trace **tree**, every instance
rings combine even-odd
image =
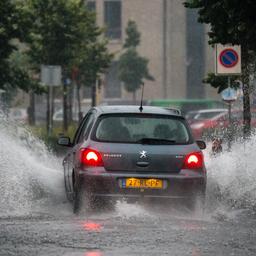
[[[32,65],[29,57],[26,53],[26,47],[19,43],[18,50],[13,51],[9,58],[9,64],[11,68],[11,86],[15,88],[19,88],[29,94],[28,120],[30,125],[35,125],[35,94],[42,94],[47,92],[46,87],[40,83],[39,78],[38,70]]]
[[[18,11],[13,3],[9,0],[4,0],[6,1],[0,1],[0,42],[1,47],[0,48],[0,88],[7,89],[5,88],[6,84],[10,81],[10,69],[8,61],[8,59],[10,55],[15,48],[14,44],[12,43],[12,39],[21,37],[21,33],[19,23],[19,18]]]
[[[135,21],[129,20],[128,23],[126,30],[126,35],[127,35],[125,40],[124,47],[124,48],[137,47],[140,43],[140,33],[137,28],[137,23],[136,25]]]
[[[100,56],[107,55],[107,50],[104,46],[100,48],[100,44],[97,45],[98,39],[102,34],[102,30],[96,25],[95,14],[87,10],[87,9],[83,0],[47,0],[43,1],[39,0],[26,0],[27,5],[27,9],[33,19],[33,22],[27,42],[29,43],[30,49],[29,53],[34,63],[50,65],[61,65],[66,74],[71,74],[73,67],[76,66],[79,68],[79,73],[83,74],[84,70],[80,67],[84,67],[86,62],[86,70],[94,70],[93,72],[97,74],[103,70],[98,65],[93,66],[100,55]],[[63,88],[63,94],[64,130],[67,130],[67,115],[66,86],[64,83]],[[98,49],[97,54],[92,60],[91,56],[95,53],[95,48]],[[86,81],[89,77],[84,76]],[[89,86],[93,86],[91,82]],[[104,67],[105,63],[102,64]]]
[[[123,47],[125,52],[120,56],[119,63],[119,76],[120,80],[124,83],[125,89],[129,92],[133,93],[133,97],[134,103],[136,100],[136,92],[141,86],[144,82],[142,81],[145,79],[150,80],[154,80],[153,76],[149,74],[148,65],[149,60],[143,57],[139,56],[139,55],[136,49],[140,42],[140,34],[134,21],[129,21],[126,30],[126,34],[127,36]]]
[[[79,70],[77,81],[78,85],[78,96],[81,85],[92,88],[92,106],[95,106],[96,102],[96,80],[100,79],[100,75],[106,71],[110,64],[114,54],[110,54],[107,49],[107,41],[100,41],[96,37],[95,40],[89,44],[81,48],[83,58],[78,58],[77,63],[76,63]]]
[[[7,90],[11,90],[16,87],[19,87],[26,90],[28,85],[24,83],[24,79],[19,80],[19,78],[26,76],[18,66],[14,66],[9,59],[11,55],[14,51],[18,49],[18,41],[22,41],[27,30],[26,31],[27,26],[26,21],[24,14],[20,8],[14,2],[10,0],[0,1],[0,46],[0,88]]]
[[[217,76],[213,73],[208,73],[207,77],[204,80],[203,78],[203,83],[208,84],[209,84],[213,87],[217,89],[218,89],[218,93],[220,93],[227,88],[228,88],[228,77],[226,76]],[[236,77],[232,77],[230,80],[231,84],[231,87],[235,88],[239,88],[240,85],[239,82]]]
[[[87,10],[85,7],[84,1],[80,0],[48,0],[44,1],[38,0],[27,0],[27,9],[33,21],[28,39],[28,41],[30,48],[30,54],[31,56],[37,64],[58,65],[62,65],[68,67],[73,65],[73,60],[79,56],[80,50],[79,52],[80,47],[89,43],[101,34],[101,32],[95,24],[95,15]]]
[[[1,44],[0,53],[0,88],[4,89],[5,93],[4,96],[5,106],[9,106],[10,102],[17,92],[17,88],[29,93],[41,93],[45,90],[39,85],[39,83],[31,79],[31,73],[27,67],[28,62],[22,49],[23,48],[21,43],[26,37],[30,23],[29,15],[28,17],[26,12],[24,12],[23,5],[22,1],[16,0],[5,0],[0,2],[0,46]]]
[[[256,35],[255,19],[256,5],[256,1],[247,0],[243,1],[235,0],[232,1],[228,0],[211,0],[207,1],[201,0],[187,0],[185,3],[185,7],[198,9],[199,18],[198,19],[199,22],[209,24],[210,28],[209,37],[210,37],[209,44],[213,45],[217,43],[226,44],[241,45],[242,49],[242,76],[243,90],[244,98],[243,96],[244,118],[244,136],[246,137],[250,135],[250,124],[251,120],[250,105],[250,96],[249,77],[251,73],[254,73],[255,69]]]

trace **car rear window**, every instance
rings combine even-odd
[[[173,144],[185,144],[189,143],[191,139],[189,131],[183,119],[170,116],[154,115],[148,115],[127,114],[123,115],[105,115],[101,116],[101,117],[96,125],[94,136],[95,140],[103,142],[116,142],[135,143],[139,143],[142,139],[165,140],[169,140],[173,142]]]

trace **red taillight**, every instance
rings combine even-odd
[[[203,156],[201,152],[197,152],[193,153],[190,153],[190,154],[186,156],[183,168],[186,169],[198,169],[203,167]]]
[[[80,152],[81,155],[80,156],[81,163],[87,166],[103,166],[103,162],[100,153],[95,150],[89,149],[81,149]]]

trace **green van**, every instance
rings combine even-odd
[[[176,108],[180,110],[181,110],[182,114],[184,115],[189,111],[204,109],[220,108],[224,108],[226,107],[224,102],[218,100],[208,99],[153,99],[155,100],[151,100],[147,103],[152,106],[171,107]]]

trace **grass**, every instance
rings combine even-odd
[[[72,141],[75,134],[76,128],[77,130],[77,124],[75,123],[71,123],[73,124],[69,125],[67,132],[64,133],[61,125],[56,125],[52,130],[52,132],[50,136],[48,136],[46,127],[44,126],[46,125],[35,126],[31,126],[29,127],[34,136],[35,136],[42,140],[46,144],[49,149],[58,154],[64,153],[62,152],[65,151],[65,148],[58,145],[57,142],[58,138],[60,135],[64,135],[70,137],[71,141]]]

